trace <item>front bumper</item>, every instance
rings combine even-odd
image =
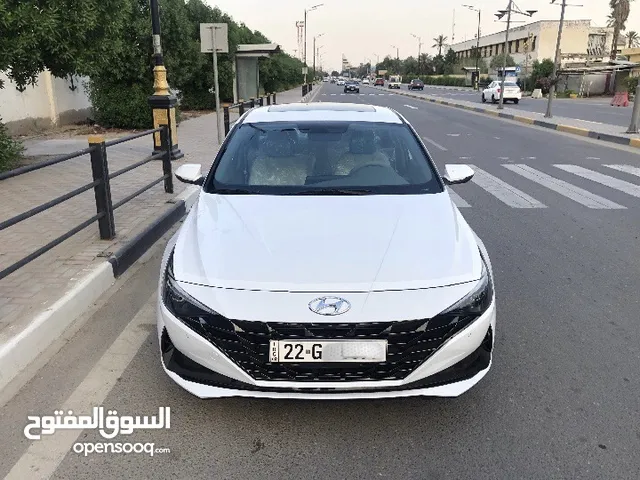
[[[161,347],[163,368],[174,381],[191,393],[201,398],[213,398],[233,396],[279,398],[316,399],[346,399],[399,397],[423,395],[430,396],[455,397],[465,392],[483,378],[490,368],[495,328],[495,300],[482,316],[447,340],[437,351],[405,378],[401,380],[318,382],[255,380],[220,350],[171,314],[159,299],[158,304],[158,333]]]

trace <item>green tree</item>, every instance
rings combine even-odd
[[[640,37],[637,31],[629,31],[626,36],[627,44],[628,48],[632,48],[637,47],[640,43]]]
[[[56,77],[63,77],[72,74],[92,75],[98,65],[105,64],[118,59],[127,45],[120,35],[128,27],[127,20],[134,5],[130,0],[75,0],[71,3],[67,0],[2,0],[0,4],[0,26],[2,33],[0,37],[0,70],[16,83],[18,89],[22,91],[29,85],[35,83],[40,72],[48,68]]]
[[[492,58],[489,65],[491,69],[496,70],[502,70],[504,63],[505,53],[500,53]],[[506,54],[506,66],[509,67],[516,66],[514,59],[510,55]]]
[[[447,37],[441,34],[434,38],[433,39],[435,43],[432,46],[432,48],[437,48],[438,50],[438,56],[442,56],[442,49],[446,46],[447,38]]]
[[[444,66],[444,74],[449,75],[453,73],[457,60],[456,54],[453,49],[449,48],[443,60]]]
[[[614,29],[610,56],[610,60],[615,60],[617,55],[618,41],[620,36],[620,32],[626,30],[626,22],[630,13],[630,3],[634,0],[610,0],[610,8],[611,12],[609,17],[608,17]]]

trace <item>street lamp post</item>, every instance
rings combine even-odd
[[[324,35],[324,32],[313,37],[313,73],[315,79],[316,73],[316,39]]]
[[[308,9],[304,9],[304,41],[303,60],[305,67],[308,67],[307,62],[307,16],[308,12],[315,10],[324,5],[322,4],[318,4]],[[304,79],[304,83],[307,84],[307,74],[305,73]]]
[[[506,68],[508,49],[509,30],[511,21],[511,16],[512,12],[515,13],[530,17],[538,11],[532,10],[523,11],[515,4],[513,0],[509,0],[507,10],[499,10],[496,16],[499,20],[507,13],[507,25],[503,50],[503,66],[501,83],[499,104],[497,108],[500,110],[504,108],[504,86],[506,75]]]
[[[421,37],[418,36],[412,33],[411,34],[412,36],[418,40],[418,59],[417,57],[418,63],[418,73],[421,74],[421,59],[420,61],[421,53],[421,45],[422,47]]]
[[[480,75],[479,68],[479,59],[480,55],[479,44],[481,32],[481,10],[474,7],[473,5],[462,5],[469,9],[478,13],[478,19],[477,36],[475,62],[476,76],[477,74],[475,87],[479,90],[479,79]]]
[[[154,94],[148,98],[148,102],[152,109],[153,122],[154,128],[158,128],[162,125],[167,125],[170,131],[172,158],[176,159],[181,158],[185,155],[179,150],[176,123],[176,115],[177,97],[170,93],[170,88],[167,81],[166,69],[164,65],[161,43],[160,21],[158,0],[150,0],[150,6],[152,25],[152,35],[154,66],[153,72],[154,76]],[[154,147],[153,154],[161,153],[161,137],[158,131],[153,135]]]

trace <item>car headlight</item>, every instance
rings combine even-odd
[[[443,311],[440,315],[454,316],[459,318],[464,317],[471,316],[475,317],[479,316],[485,312],[491,304],[493,295],[492,283],[488,269],[482,257],[482,271],[480,280],[473,290],[460,300],[450,307]]]
[[[169,258],[165,275],[163,298],[165,305],[173,315],[182,320],[196,320],[200,321],[204,316],[219,315],[218,313],[203,304],[191,296],[180,287],[174,277],[173,272],[173,251]]]

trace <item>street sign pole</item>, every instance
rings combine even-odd
[[[224,139],[223,126],[223,120],[222,113],[220,107],[219,82],[218,76],[217,53],[216,45],[215,34],[216,27],[214,25],[211,29],[211,35],[213,55],[214,88],[215,92],[215,102],[217,125],[217,129],[218,143],[221,145]]]

